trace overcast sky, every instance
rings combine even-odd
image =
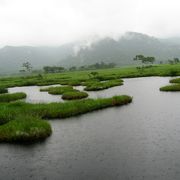
[[[153,36],[160,37],[180,36],[180,25],[179,21],[180,17],[180,0],[0,0],[0,46],[9,45],[59,45],[64,43],[78,40],[88,38],[95,35],[102,37],[107,35],[116,37],[127,31],[134,31],[148,34]]]

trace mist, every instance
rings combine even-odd
[[[54,46],[76,41],[88,39],[92,37],[97,37],[101,38],[108,36],[115,38],[119,37],[122,34],[127,31],[133,31],[148,34],[157,37],[163,37],[180,36],[180,26],[178,22],[180,15],[179,6],[180,4],[178,0],[165,0],[167,1],[159,0],[157,1],[153,0],[149,1],[149,0],[95,0],[45,0],[0,0],[0,20],[1,24],[0,31],[0,46],[10,45],[19,46],[23,45],[38,46],[44,45],[47,46]]]

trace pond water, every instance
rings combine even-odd
[[[133,96],[133,102],[125,106],[102,110],[63,120],[51,120],[53,131],[52,136],[43,142],[31,145],[20,145],[0,144],[0,179],[21,179],[32,179],[39,180],[43,179],[54,180],[141,180],[180,180],[180,93],[176,92],[160,92],[159,87],[168,84],[169,78],[159,77],[149,77],[147,78],[142,78],[126,79],[123,86],[116,87],[101,91],[89,93],[91,97],[109,97],[118,94],[125,94]]]
[[[26,93],[27,97],[26,97],[25,101],[31,103],[42,103],[59,102],[63,102],[63,98],[62,100],[61,95],[52,95],[47,93],[49,92],[41,92],[40,89],[43,88],[55,86],[61,86],[59,85],[52,85],[50,86],[34,86],[18,87],[8,88],[8,92],[11,93],[22,92]]]

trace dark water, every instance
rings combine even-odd
[[[90,93],[90,97],[104,97],[111,96],[115,94],[128,94],[133,96],[133,103],[125,106],[107,109],[64,120],[56,120],[50,121],[53,128],[53,135],[44,142],[37,144],[27,146],[2,144],[0,146],[0,179],[15,179],[19,180],[24,179],[32,179],[39,180],[43,179],[54,180],[124,180],[180,180],[180,93],[168,93],[159,91],[160,86],[168,84],[169,78],[151,77],[149,78],[143,78],[129,79],[125,80],[125,85],[120,87],[116,87],[100,92]]]

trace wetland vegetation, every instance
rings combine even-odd
[[[46,121],[41,119],[51,119],[58,118],[60,119],[78,115],[97,110],[109,107],[119,106],[130,103],[132,101],[132,97],[124,95],[122,96],[115,96],[111,98],[93,99],[89,99],[73,101],[62,103],[37,104],[32,104],[23,102],[19,102],[5,103],[0,104],[0,125],[1,123],[0,130],[0,141],[2,142],[23,141],[27,140],[28,141],[33,141],[48,137],[51,133],[51,129],[49,125]],[[22,125],[21,123],[22,120]]]
[[[132,101],[132,97],[124,95],[107,98],[77,100],[76,99],[86,98],[89,95],[85,92],[82,92],[73,88],[73,86],[80,85],[85,86],[85,90],[90,91],[96,91],[106,89],[115,86],[123,85],[121,78],[125,78],[153,76],[169,76],[180,75],[180,64],[175,65],[154,65],[140,70],[135,67],[114,68],[110,69],[92,71],[76,71],[59,73],[25,76],[5,77],[0,79],[0,84],[4,89],[5,93],[0,95],[0,137],[0,142],[26,141],[39,140],[48,137],[52,131],[50,125],[45,119],[52,119],[57,118],[59,119],[66,118],[105,108],[114,106],[118,106],[130,103]],[[53,87],[41,88],[41,91],[46,91],[50,94],[57,95],[62,95],[62,98],[66,100],[71,100],[75,99],[74,101],[43,104],[32,104],[19,101],[15,102],[10,102],[27,97],[25,93],[18,93],[8,94],[6,90],[8,87],[37,85],[41,86],[46,85],[53,85],[56,84],[60,86]],[[174,85],[179,87],[179,79],[171,80]]]
[[[8,94],[10,93],[0,94],[0,102],[7,102],[16,101],[17,100],[26,98],[26,94],[22,92],[18,92],[20,93],[16,93]]]
[[[160,88],[160,91],[180,91],[180,78],[175,78],[177,79],[172,79],[168,82],[173,83],[170,85],[164,86]]]

